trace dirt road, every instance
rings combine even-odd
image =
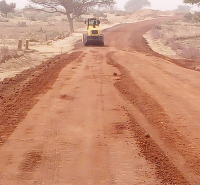
[[[162,19],[114,27],[105,31],[106,47],[79,47],[71,55],[63,54],[47,61],[33,69],[28,70],[13,78],[4,80],[0,85],[0,111],[1,115],[0,132],[1,147],[0,152],[0,184],[5,185],[15,184],[62,185],[70,184],[77,185],[115,184],[124,185],[147,185],[174,184],[183,185],[189,184],[196,185],[200,184],[200,126],[199,122],[200,118],[199,98],[200,94],[199,72],[180,67],[146,50],[141,45],[147,47],[141,35],[153,25]],[[120,35],[124,35],[123,40]]]

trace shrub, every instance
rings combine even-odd
[[[178,10],[174,10],[178,13],[189,13],[191,9],[191,7],[189,6],[183,5],[179,5],[177,9]]]
[[[94,17],[101,17],[106,18],[108,16],[101,11],[95,11],[93,14]]]
[[[68,19],[66,18],[62,18],[62,21],[68,21]]]
[[[154,28],[154,29],[151,30],[151,37],[154,39],[158,39],[162,38],[162,35],[160,31]]]
[[[161,25],[156,25],[154,28],[158,30],[162,30],[162,29]]]
[[[9,20],[7,19],[1,18],[0,16],[0,22],[9,22]]]
[[[200,12],[194,12],[196,13],[191,14],[193,13],[189,13],[185,14],[184,19],[185,21],[194,22],[200,22]]]
[[[168,25],[170,26],[166,27],[166,30],[169,32],[173,32],[174,30],[173,26]]]
[[[109,24],[111,22],[108,20],[109,19],[103,18],[101,19],[101,23]]]
[[[17,26],[22,27],[27,27],[27,26],[26,22],[22,21],[20,22],[18,22]]]
[[[5,60],[8,55],[9,56],[10,51],[9,50],[7,46],[2,46],[1,49],[0,58],[0,62],[6,61]]]
[[[86,20],[80,16],[78,17],[76,17],[75,20],[77,22],[84,22]]]
[[[172,42],[170,45],[171,49],[174,50],[180,50],[185,48],[181,45],[181,44],[176,42]]]
[[[193,20],[193,16],[192,13],[186,13],[184,17],[184,20],[187,21],[192,21]]]
[[[180,52],[180,56],[181,56],[188,59],[195,59],[200,58],[200,49],[195,47],[188,47],[190,48],[186,48],[182,49],[181,54]]]
[[[32,15],[28,18],[30,21],[37,21],[38,20],[36,16]]]
[[[45,22],[46,21],[47,21],[50,16],[51,18],[51,13],[39,12],[41,13],[37,15],[37,19]]]
[[[37,38],[33,37],[29,39],[29,42],[39,42],[39,40]]]
[[[2,56],[7,55],[9,54],[9,50],[7,46],[3,46],[2,48],[1,46],[1,54]]]
[[[50,13],[35,11],[28,11],[24,13],[24,15],[28,20],[33,21],[39,21],[37,20],[47,21],[49,17],[52,17],[52,14]]]
[[[14,12],[14,16],[17,17],[23,17],[22,13],[18,12]]]
[[[166,42],[167,45],[171,47],[172,50],[181,50],[185,48],[180,44],[181,43],[175,42],[175,40],[171,38],[170,40],[169,38]]]
[[[168,21],[167,20],[166,25],[174,25],[174,21]]]
[[[9,12],[7,16],[7,18],[14,18],[14,13],[13,12]]]

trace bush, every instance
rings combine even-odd
[[[102,18],[101,21],[101,23],[110,24],[110,21],[106,18]]]
[[[76,17],[75,20],[77,22],[85,22],[85,19],[80,16],[78,17]]]
[[[22,21],[20,22],[18,22],[17,26],[22,27],[27,27],[27,26],[26,22]]]
[[[200,22],[200,12],[194,12],[196,13],[191,14],[193,13],[189,13],[185,14],[184,19],[185,21],[194,22]]]
[[[39,42],[39,40],[37,38],[33,37],[29,39],[29,42]]]
[[[177,10],[175,11],[178,13],[189,13],[191,9],[191,7],[189,6],[183,5],[179,5]]]
[[[167,20],[166,25],[174,25],[175,24],[174,21],[168,21]]]
[[[101,17],[106,18],[107,16],[107,15],[100,11],[97,11],[93,13],[93,16],[96,17]]]
[[[1,47],[0,59],[0,63],[5,61],[7,57],[8,57],[10,52],[7,46],[2,46],[4,47]]]
[[[47,21],[49,17],[52,17],[52,14],[50,13],[35,11],[28,11],[30,12],[25,12],[24,15],[28,20],[33,21],[38,21],[39,20],[43,21]]]
[[[200,49],[195,47],[188,47],[190,48],[186,48],[182,49],[181,54],[180,52],[180,56],[181,56],[188,59],[195,59],[200,58]]]
[[[68,23],[68,19],[66,18],[62,18],[62,21],[67,21]]]
[[[15,16],[13,12],[9,12],[7,16],[7,18],[14,18],[14,16]]]
[[[0,22],[9,22],[9,20],[7,19],[1,18],[0,16]]]
[[[9,54],[9,50],[7,46],[3,46],[2,48],[1,46],[1,56],[4,56]]]
[[[32,15],[28,18],[30,21],[37,21],[38,20],[36,16]]]
[[[173,39],[168,39],[166,42],[167,45],[171,47],[172,50],[182,50],[185,48],[179,43],[174,41],[176,40]]]
[[[187,13],[186,15],[185,13],[184,20],[187,21],[192,21],[193,19],[193,14],[191,13]]]
[[[162,35],[160,31],[156,29],[152,29],[151,32],[151,37],[154,39],[158,39],[162,38]]]
[[[200,22],[200,12],[195,12],[193,16],[194,16],[194,20],[197,22]]]
[[[22,13],[18,12],[14,12],[14,16],[17,17],[23,17]]]
[[[162,29],[161,25],[156,25],[154,28],[158,30],[162,30]]]
[[[60,32],[56,31],[55,31],[50,35],[53,36],[59,36],[60,34]]]

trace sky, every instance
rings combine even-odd
[[[13,3],[11,2],[16,3],[17,8],[24,8],[26,4],[28,1],[26,0],[6,0],[7,3]]]
[[[183,0],[149,0],[151,3],[151,7],[152,9],[165,10],[176,9],[178,5],[182,5],[183,4]],[[18,9],[19,8],[23,8],[27,2],[27,0],[6,0],[7,3],[11,3],[12,2],[16,3]],[[125,4],[128,0],[114,0],[118,3],[116,5],[119,9],[123,9],[123,8]]]
[[[150,3],[151,1],[151,8],[154,9],[161,10],[165,10],[176,9],[178,5],[183,5],[183,0],[149,0]],[[116,0],[117,4],[117,6],[120,10],[121,9],[125,6],[123,5],[129,0]]]

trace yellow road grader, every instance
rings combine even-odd
[[[85,22],[87,25],[87,33],[83,34],[83,38],[82,39],[83,43],[85,46],[94,45],[104,46],[104,36],[101,32],[99,28],[100,23],[99,19],[95,18],[88,18],[86,22]]]

